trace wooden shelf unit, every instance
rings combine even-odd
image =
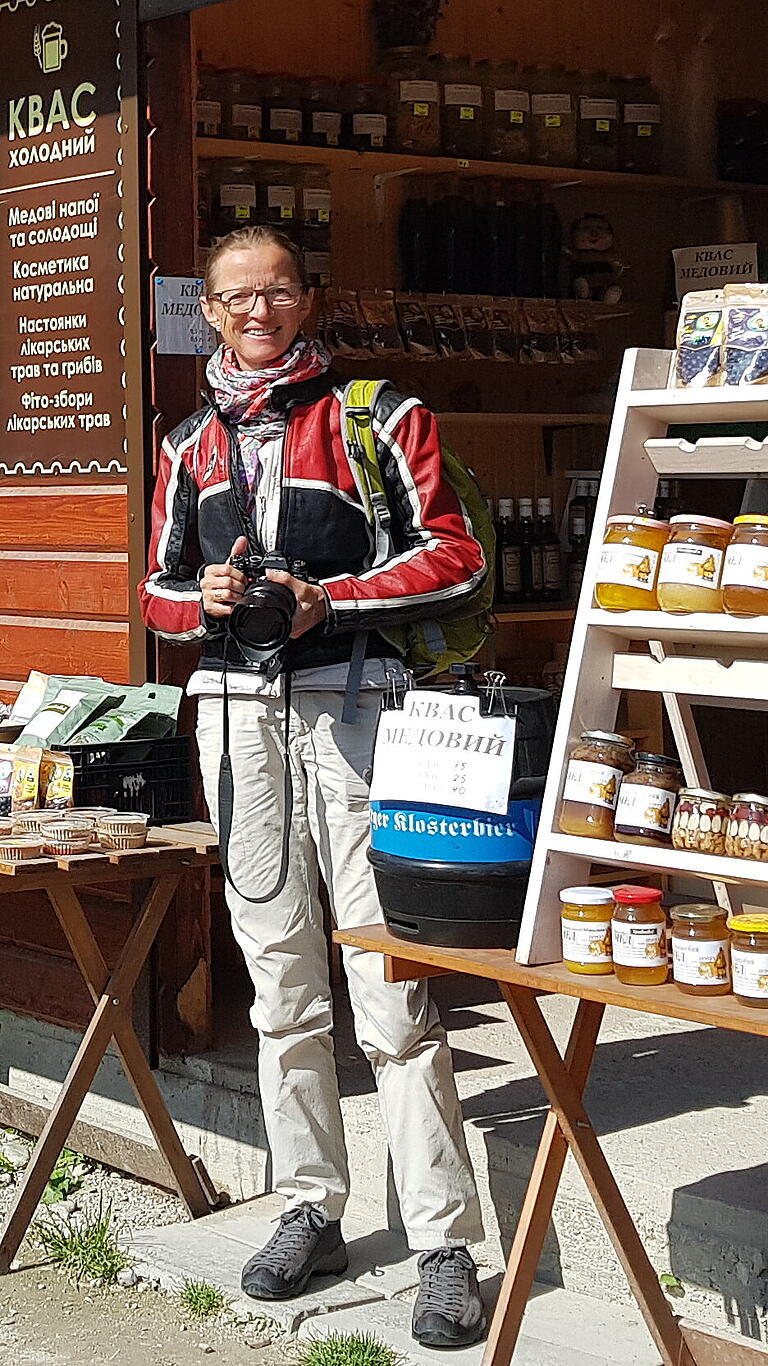
[[[587,881],[592,864],[641,869],[645,872],[693,877],[710,884],[719,904],[736,910],[740,905],[739,887],[768,885],[768,863],[563,835],[556,821],[570,748],[584,729],[615,730],[621,693],[657,693],[663,700],[688,786],[712,787],[693,716],[692,703],[766,710],[768,695],[768,617],[736,618],[721,614],[674,615],[657,611],[607,612],[592,605],[606,519],[642,503],[653,506],[659,471],[676,477],[675,449],[686,478],[699,456],[708,477],[746,477],[754,470],[754,452],[745,438],[699,444],[677,443],[666,436],[669,423],[768,421],[768,392],[761,388],[724,388],[699,392],[664,389],[671,371],[671,352],[628,351],[621,374],[574,630],[516,956],[521,963],[557,962],[561,956],[558,892],[562,887]]]

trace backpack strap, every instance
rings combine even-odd
[[[356,380],[349,383],[344,390],[341,403],[341,430],[352,475],[368,518],[374,530],[374,569],[391,556],[391,514],[387,500],[373,432],[373,416],[378,399],[382,391],[389,386],[389,381]]]

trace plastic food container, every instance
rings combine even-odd
[[[733,530],[731,523],[714,518],[685,514],[670,518],[671,533],[664,548],[658,574],[657,593],[659,608],[674,613],[701,612],[718,612],[722,610],[722,596],[720,585],[724,555]]]
[[[641,886],[623,885],[613,889],[615,904],[611,923],[613,952],[616,976],[623,984],[641,986],[661,985],[667,981],[668,959],[666,941],[666,919],[660,903],[661,890]]]
[[[614,820],[615,835],[631,843],[667,847],[672,844],[671,833],[676,797],[682,781],[682,769],[677,760],[666,756],[639,751],[636,755],[635,770],[623,777],[619,791]]]
[[[611,944],[611,912],[613,904],[613,893],[607,889],[587,886],[563,888],[559,895],[562,904],[561,921],[564,965],[573,973],[588,975],[606,975],[614,971]]]
[[[33,834],[39,833],[45,824],[61,818],[62,812],[51,809],[38,809],[31,811],[12,815],[10,819],[12,823],[10,833],[14,835]]]
[[[88,852],[92,848],[93,834],[93,826],[85,822],[63,821],[55,821],[46,824],[41,832],[44,853],[56,856],[71,855]]]
[[[13,821],[11,817],[2,817],[0,820],[0,837],[5,837],[12,834],[13,826]]]
[[[112,850],[139,848],[146,844],[149,817],[143,813],[124,813],[102,818],[97,824],[97,834],[102,848]]]
[[[768,515],[743,515],[735,518],[733,532],[726,552],[722,573],[722,603],[725,611],[736,616],[761,615],[768,612]]]
[[[632,742],[621,734],[597,731],[584,731],[569,753],[558,824],[564,833],[611,840],[614,833],[614,815],[621,779],[633,768]]]
[[[658,606],[656,587],[660,560],[667,538],[670,524],[639,514],[628,514],[608,518],[597,574],[595,597],[599,607],[612,611],[641,610],[655,610]]]
[[[730,960],[730,944],[727,926],[727,912],[716,904],[693,903],[674,907],[671,912],[673,928],[671,937],[673,978],[682,993],[697,996],[715,996],[729,994],[731,987]]]
[[[727,829],[725,837],[725,852],[727,856],[764,861],[768,860],[768,797],[759,794],[743,793],[734,795],[731,802]]]
[[[768,1008],[768,912],[756,912],[748,914],[730,916],[727,923],[731,934],[731,955],[734,995],[743,1005],[759,1008]]]
[[[0,862],[18,862],[41,857],[43,850],[42,837],[38,834],[13,834],[0,839]]]
[[[724,856],[726,835],[728,827],[731,799],[728,795],[714,791],[684,787],[679,790],[672,826],[672,843],[674,848]]]

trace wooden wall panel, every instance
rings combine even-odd
[[[53,956],[70,960],[72,955],[51,905],[45,893],[41,891],[21,893],[15,896],[5,895],[2,901],[2,917],[0,921],[0,947],[12,946],[17,949],[39,949]],[[111,900],[106,901],[86,891],[81,896],[86,915],[109,967],[115,964],[132,923],[132,915],[129,905]]]
[[[129,606],[128,556],[122,552],[32,552],[3,549],[0,553],[0,612],[5,613],[9,611],[39,613],[44,606],[47,615],[127,618]]]
[[[12,616],[3,614],[0,618],[0,654],[4,672],[18,670],[18,678],[24,680],[32,667],[47,673],[70,675],[94,674],[119,682],[129,682],[129,629],[127,623],[102,621],[88,622],[37,617]]]
[[[38,949],[23,949],[0,944],[0,1004],[3,1008],[66,1027],[84,1029],[93,1014],[93,1005],[78,969],[73,961],[67,961]]]
[[[55,546],[61,548],[126,549],[128,540],[128,511],[125,485],[37,486],[17,485],[0,489],[0,549]]]

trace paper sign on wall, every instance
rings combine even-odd
[[[480,716],[479,697],[415,690],[405,694],[402,708],[381,712],[374,751],[370,800],[426,803],[506,814],[514,756],[516,720],[513,716]]]
[[[672,251],[675,267],[677,299],[681,300],[685,294],[693,290],[722,288],[725,284],[730,284],[759,281],[759,275],[756,243],[702,245],[676,249]]]
[[[218,345],[215,333],[205,320],[200,310],[199,299],[203,286],[203,279],[194,277],[175,277],[164,276],[155,278],[155,316],[158,354],[175,355],[211,355]]]

